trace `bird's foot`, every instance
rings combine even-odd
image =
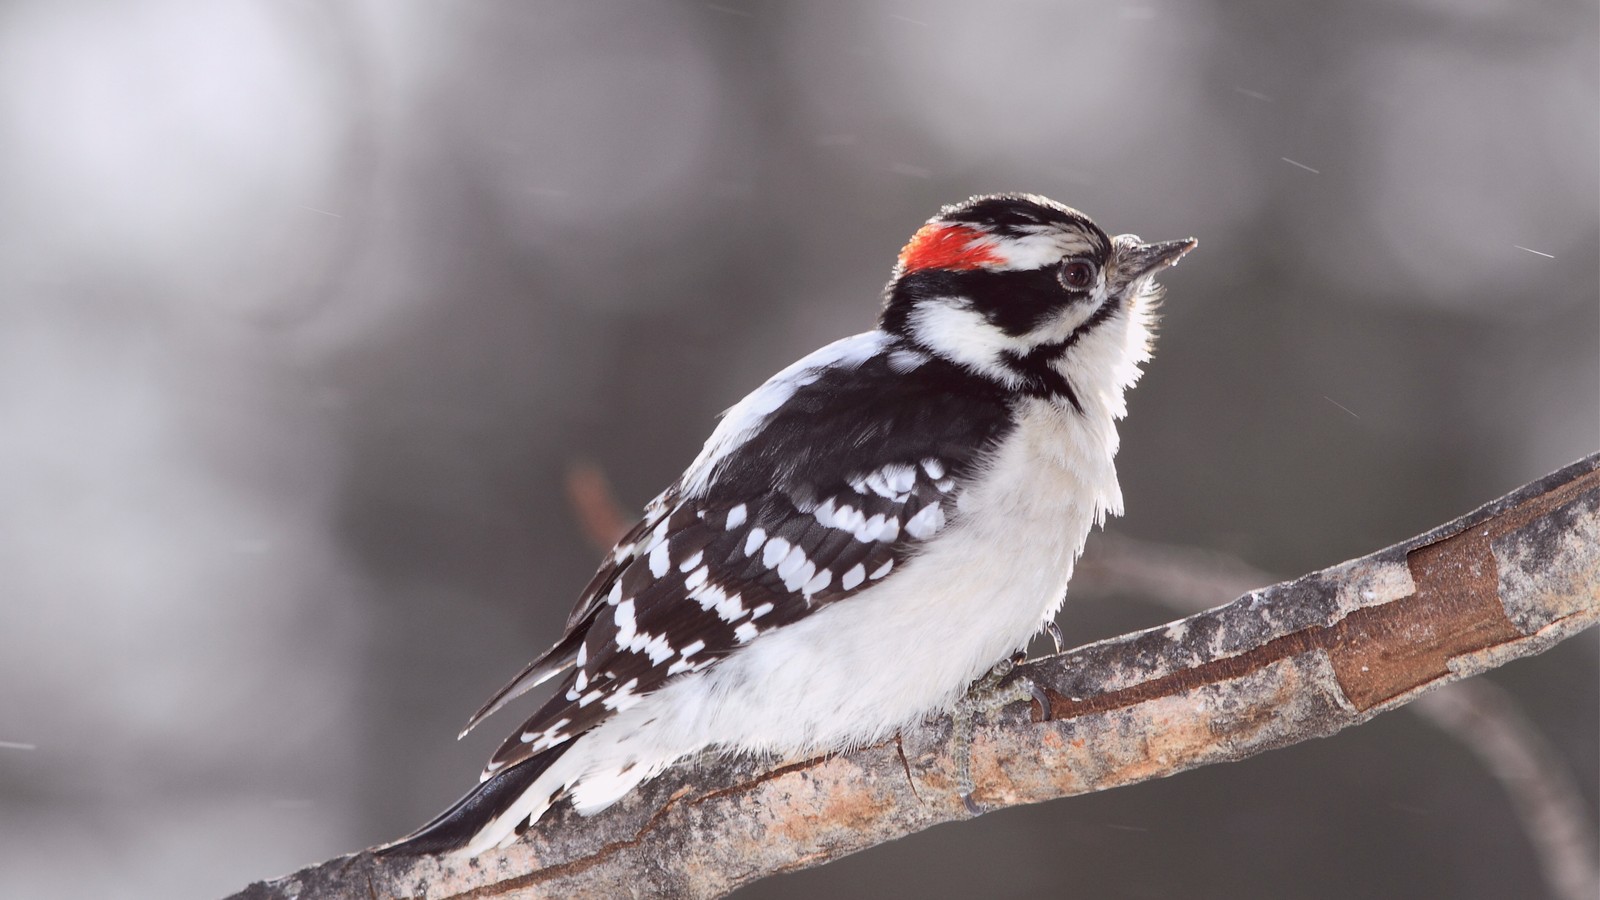
[[[1018,665],[1026,656],[1020,653],[1001,662],[973,684],[966,694],[956,704],[952,714],[952,734],[953,752],[958,769],[958,785],[964,805],[972,815],[978,815],[983,811],[973,799],[974,785],[970,769],[972,743],[978,714],[992,714],[1014,703],[1029,701],[1038,702],[1047,720],[1050,714],[1050,704],[1042,689],[1031,680],[1016,671]]]

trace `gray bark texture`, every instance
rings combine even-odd
[[[1594,454],[1431,532],[1350,562],[1246,594],[1233,602],[1162,626],[1021,664],[1015,674],[1036,686],[1035,696],[976,715],[970,749],[973,801],[982,811],[1032,803],[1140,782],[1332,734],[1402,705],[1435,688],[1545,650],[1600,619],[1600,454]],[[601,814],[586,818],[559,808],[503,855],[470,860],[452,857],[390,858],[362,850],[241,891],[236,900],[371,898],[717,897],[767,875],[810,867],[941,823],[974,815],[962,797],[952,719],[945,714],[903,733],[901,739],[817,759],[781,760],[710,756],[675,767]]]

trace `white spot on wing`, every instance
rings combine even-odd
[[[879,579],[885,576],[892,570],[894,561],[891,559],[885,561],[878,569],[871,573],[870,579],[875,580]]]
[[[872,517],[861,522],[854,530],[854,535],[857,540],[864,542],[891,540],[898,535],[900,527],[898,519],[882,514],[877,514]]]
[[[865,570],[863,565],[859,563],[845,572],[841,579],[841,587],[847,591],[852,590],[861,584],[865,579]]]
[[[626,649],[636,635],[635,604],[633,600],[629,599],[618,604],[615,609],[614,620],[618,630],[614,640],[620,649]]]
[[[945,519],[942,507],[937,503],[931,503],[921,510],[906,523],[905,529],[907,534],[916,539],[921,540],[931,537],[943,527]]]
[[[787,583],[791,576],[804,566],[807,562],[807,556],[803,548],[797,545],[793,547],[776,568],[776,574]]]
[[[741,525],[746,521],[747,509],[746,505],[741,503],[729,510],[725,527],[727,530],[731,530]]]
[[[697,671],[710,664],[711,660],[692,661],[686,658],[680,658],[669,665],[666,670],[668,676],[675,675],[680,673]]]
[[[522,742],[531,744],[530,750],[536,753],[564,742],[569,736],[563,733],[563,729],[572,722],[570,718],[563,718],[539,732],[523,732],[519,737]]]
[[[786,588],[792,592],[802,590],[803,586],[811,580],[815,572],[815,565],[807,559],[787,576],[782,576]]]
[[[648,542],[640,553],[649,553],[653,551],[665,540],[669,522],[663,519],[652,531]]]
[[[672,655],[673,651],[665,635],[654,635],[638,630],[635,612],[635,602],[630,599],[617,604],[613,618],[617,627],[615,642],[619,650],[646,654],[656,666]],[[581,705],[589,700],[580,699]]]
[[[825,589],[832,583],[832,572],[827,569],[823,569],[804,585],[802,592],[808,599],[813,595]]]
[[[722,621],[730,623],[742,618],[746,612],[742,604],[742,598],[740,594],[736,593],[730,595],[724,590],[714,585],[709,585],[705,588],[704,595],[696,600],[706,609],[713,609]]]
[[[790,549],[789,541],[775,537],[767,542],[762,558],[763,564],[769,568],[776,568],[787,556]]]
[[[669,550],[669,544],[663,541],[656,546],[649,556],[649,568],[652,575],[658,578],[664,576],[670,567]]]
[[[607,708],[616,711],[624,710],[636,704],[643,698],[639,695],[633,693],[638,683],[638,678],[634,678],[619,687],[602,701],[602,705]]]
[[[756,626],[749,622],[744,622],[735,629],[734,634],[737,641],[741,643],[745,643],[751,640],[760,633]]]
[[[693,569],[701,564],[704,554],[703,550],[695,553],[685,561],[679,565],[679,571],[685,573],[689,572]]]
[[[709,574],[709,569],[705,566],[700,566],[685,579],[685,588],[691,591],[698,587],[705,582]]]
[[[744,616],[745,610],[742,604],[742,595],[735,593],[728,596],[716,606],[716,612],[722,620],[730,623]]]
[[[648,656],[653,666],[657,666],[676,654],[667,639],[666,635],[656,635],[645,641],[637,648],[629,648]]]
[[[745,556],[753,556],[766,540],[766,533],[761,527],[756,527],[751,529],[747,537],[744,547]]]
[[[887,482],[892,490],[897,496],[906,494],[912,490],[915,484],[916,474],[914,468],[904,465],[893,464],[884,467],[883,471]]]
[[[702,586],[691,588],[690,598],[695,600],[702,608],[708,610],[715,607],[726,599],[726,592],[716,584],[706,584]]]
[[[894,499],[896,493],[887,481],[885,470],[881,469],[868,475],[865,481],[865,486],[874,493],[886,499]]]
[[[812,511],[813,518],[820,524],[826,527],[834,527],[836,511],[834,507],[834,498],[830,498]]]
[[[854,532],[866,521],[862,512],[848,505],[842,505],[833,513],[831,527],[846,531]]]

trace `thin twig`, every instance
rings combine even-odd
[[[603,552],[609,551],[632,524],[615,497],[608,478],[597,465],[587,462],[575,462],[568,469],[565,482],[568,499],[582,532],[589,541]]]
[[[1540,861],[1542,873],[1552,895],[1563,900],[1593,900],[1600,895],[1600,871],[1595,854],[1600,853],[1600,837],[1581,799],[1582,794],[1563,759],[1519,710],[1513,697],[1489,680],[1471,678],[1422,697],[1411,709],[1471,750],[1505,790]]]

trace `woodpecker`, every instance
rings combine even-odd
[[[567,620],[562,638],[481,707],[466,729],[547,679],[559,678],[554,695],[493,755],[473,792],[387,852],[457,851],[474,856],[508,844],[562,798],[586,815],[602,810],[676,761],[702,751],[810,756],[873,743],[957,702],[967,687],[1053,622],[1090,528],[1123,511],[1114,461],[1125,396],[1149,358],[1158,290],[1152,277],[1196,246],[1193,239],[1148,244],[1132,234],[1109,237],[1083,213],[1035,194],[983,195],[940,209],[899,252],[875,330],[837,340],[785,368],[729,409],[681,478],[660,494],[604,561]]]

